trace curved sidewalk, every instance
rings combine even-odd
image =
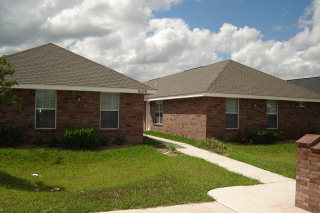
[[[295,180],[290,178],[285,177],[245,163],[222,156],[187,144],[170,140],[148,135],[143,135],[145,136],[159,141],[168,145],[174,145],[178,151],[191,156],[197,157],[218,165],[230,171],[238,173],[250,178],[258,179],[263,184],[250,186],[237,186],[214,189],[209,191],[208,195],[212,197],[221,204],[237,213],[254,213],[258,212],[263,213],[307,213],[305,210],[295,207]]]
[[[143,135],[145,136],[159,141],[168,145],[174,145],[178,151],[190,156],[198,157],[210,162],[218,165],[228,170],[242,175],[251,178],[259,180],[262,183],[268,183],[279,182],[292,181],[293,179],[285,177],[251,165],[246,163],[241,162],[221,155],[216,154],[212,152],[195,147],[191,145],[179,142],[148,135]]]

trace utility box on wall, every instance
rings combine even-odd
[[[297,149],[297,166],[296,170],[297,174],[296,179],[296,192],[295,205],[298,207],[314,213],[320,213],[320,135],[308,134],[297,140],[298,151]]]

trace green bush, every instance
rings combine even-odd
[[[100,135],[100,142],[102,146],[108,146],[110,143],[110,138],[107,136],[102,135],[101,137]]]
[[[277,132],[270,130],[251,130],[247,132],[246,137],[248,142],[254,144],[272,144],[274,143],[281,138],[278,132]]]
[[[231,152],[230,148],[222,141],[214,138],[206,138],[208,139],[197,140],[199,148],[200,147],[204,147],[204,148],[212,151],[216,153],[225,155],[229,155]]]
[[[23,133],[22,128],[17,126],[2,126],[4,127],[0,127],[0,147],[13,147],[17,145],[21,141]]]
[[[45,147],[55,148],[60,146],[59,142],[57,138],[54,134],[46,135],[40,134],[42,133],[37,133],[34,140],[34,143],[36,146]]]
[[[115,138],[115,144],[120,145],[121,145],[127,142],[126,137],[123,135],[117,135]]]
[[[96,128],[68,128],[64,130],[63,135],[63,145],[65,148],[72,149],[93,149],[98,147],[101,146],[101,142],[98,131]]]

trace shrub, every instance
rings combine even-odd
[[[22,128],[17,126],[2,126],[4,127],[0,127],[0,147],[13,147],[15,146],[21,141],[23,133]]]
[[[203,147],[216,153],[221,154],[227,155],[231,153],[231,151],[229,147],[222,141],[214,138],[209,138],[207,139],[197,140],[198,144],[198,146]]]
[[[49,147],[54,148],[59,146],[59,142],[55,135],[53,134],[48,135],[44,135],[39,133],[37,133],[35,137],[34,143],[36,146],[45,147]]]
[[[63,135],[63,144],[65,148],[74,149],[93,149],[98,147],[101,146],[101,143],[98,131],[96,128],[68,128],[64,130]]]
[[[276,131],[266,130],[249,130],[246,135],[247,141],[253,144],[272,144],[274,143],[281,138],[279,134],[280,133],[274,132]]]
[[[173,153],[177,152],[176,147],[172,145],[170,145],[167,147],[168,149],[169,150]]]
[[[120,145],[124,144],[126,141],[126,137],[123,135],[117,135],[115,138],[115,144]]]
[[[102,146],[108,146],[110,143],[110,138],[107,136],[102,135],[100,138],[100,142]]]

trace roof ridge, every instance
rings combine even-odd
[[[289,79],[286,81],[299,80],[307,79],[316,78],[320,78],[320,76],[316,76],[312,77],[308,77],[293,79]]]
[[[286,83],[298,88],[301,90],[308,91],[306,92],[313,93],[315,95],[319,96],[319,93],[315,92],[312,90],[311,90],[299,85],[292,82],[286,81],[284,80]]]
[[[224,61],[215,62],[217,63],[212,63],[207,65],[203,65],[196,67],[181,71],[179,71],[175,73],[168,75],[160,77],[159,77],[152,79],[149,80],[144,82],[145,83],[156,80],[158,79],[167,77],[179,74],[186,72],[188,72],[199,68],[206,67],[212,65],[216,65],[216,64],[228,61],[230,60],[222,60]]]
[[[34,47],[24,50],[14,53],[7,55],[5,55],[3,56],[8,57],[21,54],[22,53],[24,53],[35,49],[50,45],[53,45],[59,47],[59,46],[55,44],[50,42],[51,43],[47,43],[39,46]]]
[[[232,60],[230,59],[228,60],[220,61],[222,62],[226,62],[226,63],[221,70],[215,79],[213,79],[209,85],[203,92],[207,92],[212,86],[216,80],[217,80],[220,75],[230,63]]]
[[[70,50],[64,48],[58,45],[52,44],[55,46],[60,48],[65,51],[69,52],[77,56],[96,64],[97,65],[101,67],[106,68],[115,73],[119,74],[136,82],[137,83],[144,85],[146,85],[141,82],[137,81],[137,80],[125,75],[125,74],[119,72],[114,70],[111,68],[103,65],[99,63],[78,54]],[[151,89],[154,89],[149,86],[147,86]],[[51,44],[53,43],[48,43]],[[46,45],[41,45],[44,46]]]

